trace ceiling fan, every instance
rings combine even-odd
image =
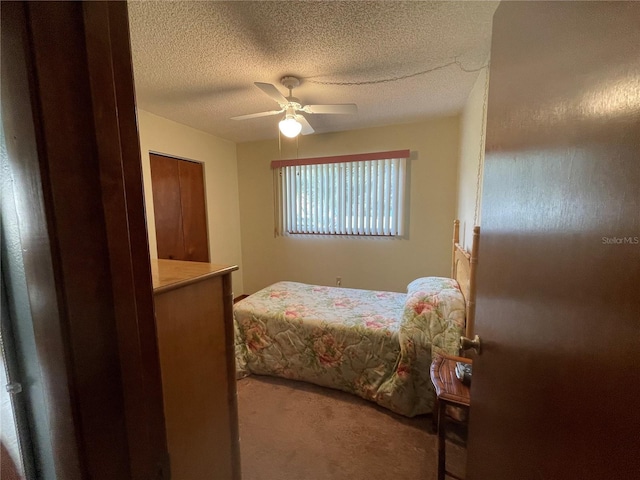
[[[281,109],[232,117],[233,120],[243,120],[285,113],[283,120],[279,122],[279,128],[283,135],[292,138],[296,137],[301,132],[304,136],[315,132],[302,113],[313,114],[353,114],[357,113],[357,106],[353,104],[302,105],[299,99],[292,95],[292,90],[300,85],[300,80],[296,77],[290,76],[286,76],[281,79],[280,83],[289,90],[289,94],[286,98],[273,84],[258,82],[254,82],[255,85],[280,105]]]

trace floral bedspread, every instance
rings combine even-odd
[[[234,307],[236,362],[238,378],[251,373],[276,376],[305,381],[353,393],[398,413],[409,417],[430,412],[433,406],[433,390],[429,372],[432,354],[440,352],[457,353],[459,338],[464,328],[464,299],[455,280],[437,277],[425,277],[408,284],[408,294],[329,287],[290,282],[276,283],[238,302]]]

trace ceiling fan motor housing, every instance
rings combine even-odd
[[[290,104],[286,106],[285,111],[285,117],[295,117],[296,113],[296,112],[299,108],[299,105],[297,109],[296,106],[290,103]]]

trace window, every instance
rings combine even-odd
[[[368,154],[278,161],[273,162],[276,197],[276,222],[278,234],[316,234],[382,236],[403,236],[406,159],[410,156],[408,150]]]

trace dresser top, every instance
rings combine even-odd
[[[238,265],[220,265],[202,262],[195,262],[174,260],[156,259],[151,259],[152,278],[154,293],[160,293],[177,288],[212,277],[223,275],[238,269]]]

